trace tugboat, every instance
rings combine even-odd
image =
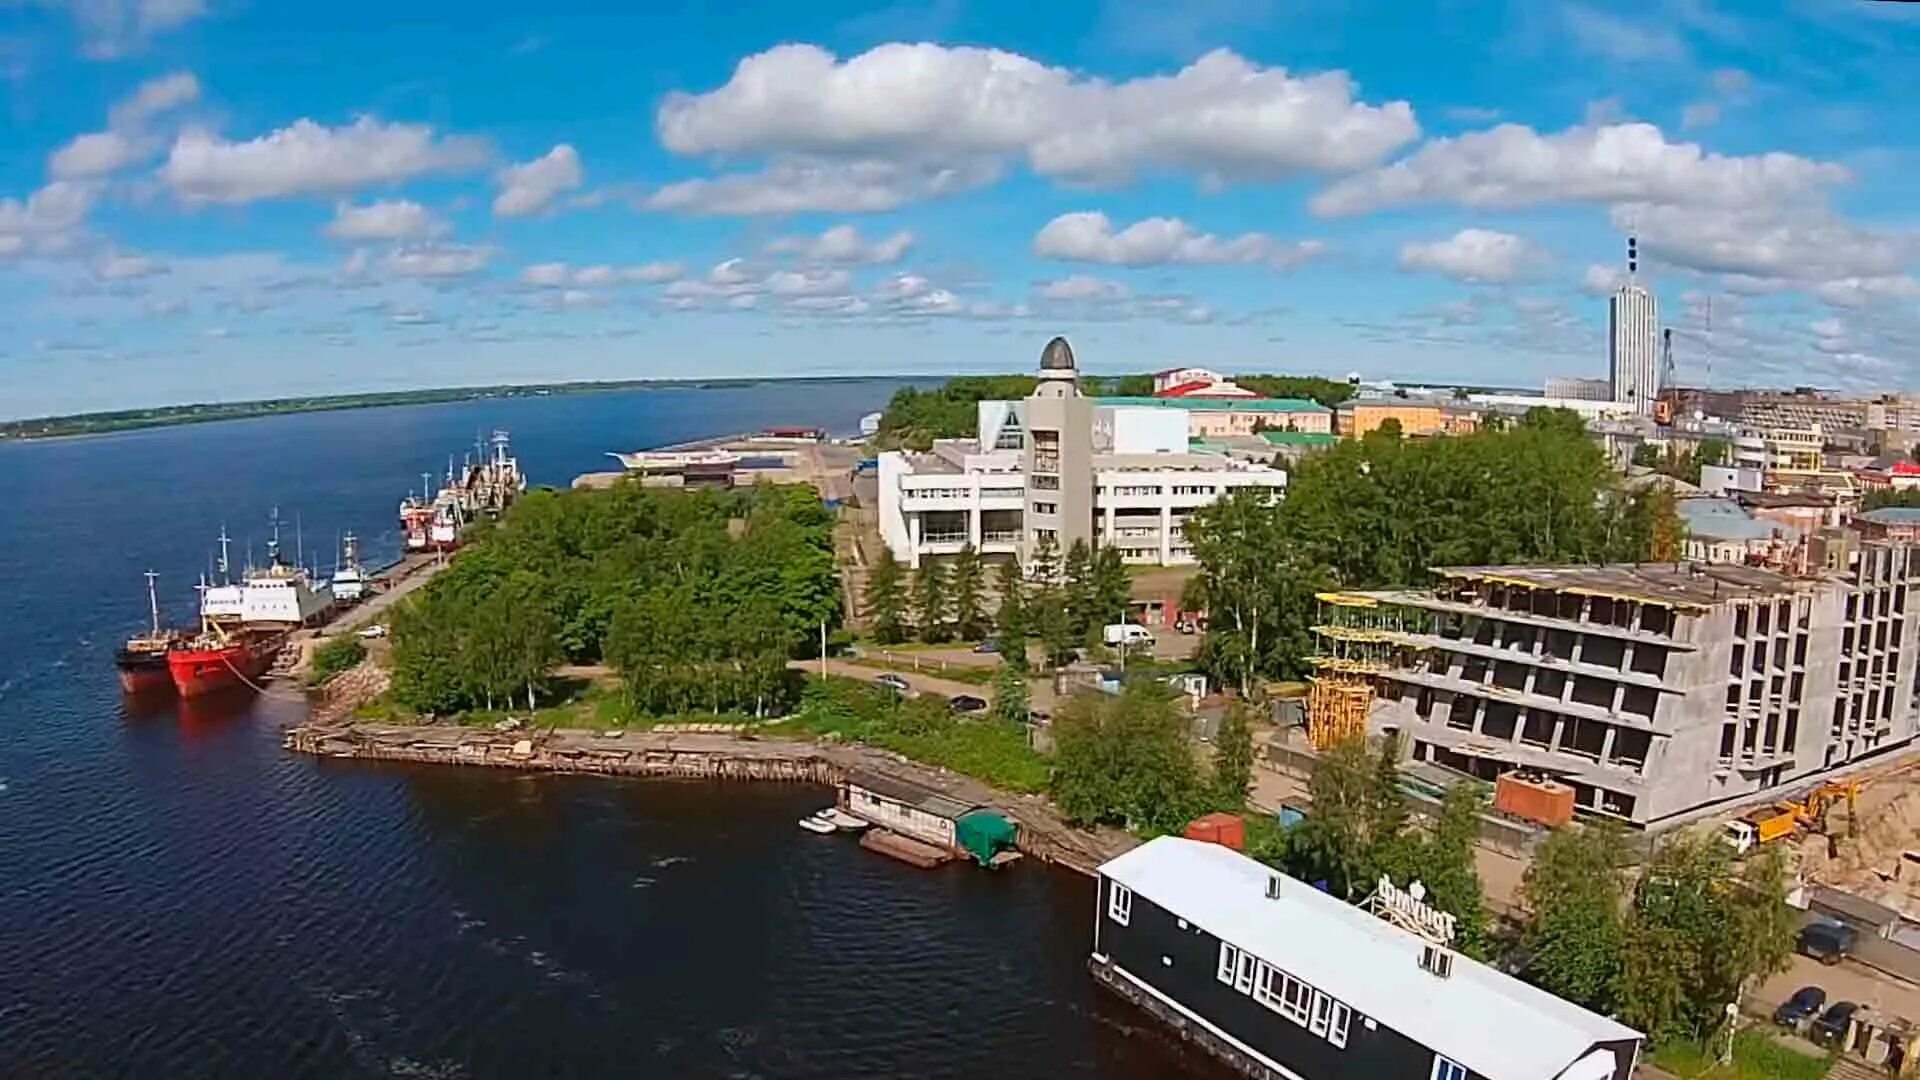
[[[349,532],[342,537],[342,562],[334,571],[329,582],[330,591],[334,600],[341,604],[354,604],[365,598],[368,587],[368,577],[360,563],[356,536]]]
[[[169,654],[184,643],[186,635],[179,630],[162,627],[157,600],[156,573],[148,570],[145,575],[148,586],[151,622],[148,632],[130,638],[116,651],[115,662],[123,692],[134,695],[146,695],[172,691],[174,687],[168,663]]]

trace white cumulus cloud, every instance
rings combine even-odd
[[[1475,283],[1501,283],[1511,281],[1539,256],[1533,247],[1520,236],[1494,230],[1467,228],[1446,239],[1427,243],[1409,243],[1402,246],[1398,257],[1401,269],[1433,272]]]
[[[352,240],[407,240],[443,236],[449,231],[447,224],[437,218],[421,204],[407,200],[384,200],[361,206],[344,203],[337,205],[334,218],[324,228],[324,234],[335,239]]]
[[[0,256],[23,254],[30,249],[43,252],[53,252],[68,249],[74,238],[73,233],[83,223],[92,204],[94,193],[89,185],[68,181],[55,181],[37,190],[25,199],[0,198]]]
[[[1513,207],[1562,202],[1613,203],[1636,201],[1663,204],[1705,206],[1767,202],[1802,196],[1849,178],[1843,166],[1779,152],[1748,156],[1728,156],[1706,152],[1698,144],[1668,142],[1658,128],[1641,122],[1582,126],[1545,136],[1524,125],[1507,124],[1485,131],[1429,141],[1413,154],[1390,165],[1339,180],[1311,200],[1311,209],[1324,216],[1352,215],[1396,206],[1447,203],[1476,207]]]
[[[201,91],[197,78],[190,73],[180,72],[148,80],[109,110],[109,130],[80,134],[49,156],[48,171],[54,179],[82,179],[106,176],[152,157],[165,143],[149,129],[150,122],[165,113],[196,101]]]
[[[1122,283],[1088,275],[1071,275],[1064,278],[1043,282],[1036,291],[1042,299],[1065,301],[1119,301],[1131,296],[1131,290]]]
[[[538,213],[548,208],[559,195],[582,186],[584,174],[579,155],[571,145],[559,144],[540,157],[528,162],[511,165],[501,171],[496,179],[500,189],[493,203],[493,213],[503,217],[519,217]]]
[[[850,264],[885,264],[898,262],[912,246],[915,238],[911,232],[902,230],[870,242],[863,238],[857,228],[847,223],[829,228],[818,236],[793,236],[776,239],[766,249],[769,254],[794,256],[804,262]]]
[[[206,0],[53,0],[47,6],[64,8],[70,12],[81,40],[83,54],[93,59],[114,59],[139,51],[155,36],[203,17],[207,14]]]
[[[843,162],[793,160],[776,163],[763,170],[682,181],[661,187],[643,202],[645,209],[707,215],[745,215],[819,213],[873,213],[893,210],[910,202],[953,195],[986,185],[999,178],[1000,170],[993,162],[937,163],[900,163],[878,160]]]
[[[497,252],[494,248],[482,245],[428,244],[399,247],[388,253],[382,264],[390,272],[400,276],[426,278],[445,278],[467,276],[484,270]]]
[[[1251,232],[1228,238],[1199,232],[1180,219],[1159,217],[1144,219],[1116,232],[1105,213],[1091,211],[1062,214],[1047,223],[1034,238],[1033,251],[1044,258],[1135,267],[1168,264],[1267,264],[1279,267],[1297,266],[1321,254],[1324,248],[1318,241],[1285,242],[1263,233]]]
[[[658,111],[657,128],[664,146],[678,154],[812,155],[865,160],[948,161],[1021,157],[1040,174],[1076,181],[1118,182],[1144,171],[1180,171],[1221,179],[1262,178],[1350,170],[1371,165],[1419,134],[1412,108],[1405,101],[1373,106],[1356,100],[1356,86],[1344,71],[1297,75],[1276,67],[1262,67],[1223,49],[1208,53],[1176,73],[1109,83],[1002,50],[891,42],[845,60],[813,45],[782,45],[740,61],[727,84],[706,94],[671,94]]]
[[[672,262],[656,262],[624,267],[596,265],[576,269],[563,262],[547,262],[523,267],[518,280],[523,284],[542,288],[583,287],[603,287],[623,283],[658,284],[678,279],[685,273],[683,264]]]
[[[1622,268],[1598,264],[1589,264],[1583,275],[1581,290],[1588,295],[1596,297],[1607,297],[1619,289],[1626,281],[1627,274]]]
[[[158,175],[183,201],[242,204],[260,200],[343,192],[372,185],[395,183],[427,175],[464,172],[485,166],[492,153],[484,139],[439,135],[428,125],[384,122],[365,116],[344,127],[327,127],[304,118],[287,127],[240,143],[203,130],[188,130],[175,141]]]

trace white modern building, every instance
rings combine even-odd
[[[1641,415],[1652,415],[1661,390],[1660,337],[1657,302],[1654,296],[1631,276],[1611,297],[1609,315],[1609,369],[1613,401],[1631,406]]]
[[[978,402],[977,438],[937,440],[929,452],[888,451],[879,455],[879,530],[894,558],[917,567],[926,557],[953,555],[969,544],[984,554],[1017,556],[1024,565],[1047,542],[1062,554],[1077,540],[1117,548],[1129,564],[1170,565],[1195,561],[1183,529],[1188,515],[1236,488],[1252,487],[1280,495],[1287,483],[1285,470],[1190,448],[1186,413],[1172,408],[1105,404],[1079,394],[1073,357],[1064,339],[1055,338],[1043,355],[1041,383],[1027,400]]]

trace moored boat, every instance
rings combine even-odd
[[[128,638],[115,652],[115,663],[122,690],[129,694],[144,695],[173,690],[173,685],[167,659],[170,652],[184,642],[185,635],[180,631],[162,626],[157,601],[156,574],[150,570],[146,574],[150,605],[150,626],[148,632]]]
[[[285,632],[252,630],[229,631],[210,626],[199,635],[168,652],[166,660],[172,683],[181,697],[197,697],[238,685],[252,686],[267,671],[286,640]]]

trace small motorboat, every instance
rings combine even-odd
[[[837,831],[836,825],[817,813],[799,819],[799,826],[808,831],[820,834],[830,834]]]
[[[831,807],[819,812],[817,816],[827,821],[840,831],[857,832],[865,830],[871,823],[864,819],[841,810],[836,807]]]

